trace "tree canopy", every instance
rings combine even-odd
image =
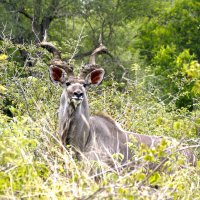
[[[1,21],[0,25],[2,31],[0,35],[1,40],[9,39],[13,44],[20,45],[36,44],[44,39],[45,31],[48,33],[48,40],[56,42],[58,46],[66,58],[69,58],[70,54],[74,54],[73,58],[80,64],[82,61],[87,62],[88,57],[92,51],[98,44],[100,35],[103,42],[109,49],[109,56],[105,56],[102,60],[108,73],[115,71],[115,77],[119,80],[128,74],[128,78],[135,79],[135,73],[134,68],[135,64],[139,64],[141,69],[140,74],[145,74],[148,70],[147,76],[154,74],[152,79],[147,79],[147,85],[155,87],[159,90],[159,98],[164,97],[165,104],[175,100],[177,108],[186,107],[191,110],[194,108],[194,103],[199,96],[200,92],[199,74],[199,32],[199,2],[194,0],[189,0],[163,1],[159,0],[143,1],[134,0],[122,1],[121,0],[103,1],[92,0],[87,1],[71,0],[65,1],[59,0],[27,1],[3,0],[0,7],[1,15]],[[19,48],[19,53],[23,61],[27,59],[29,53],[23,48]]]

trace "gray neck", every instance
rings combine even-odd
[[[88,103],[86,97],[75,109],[73,105],[69,103],[66,106],[66,100],[64,105],[63,103],[62,105],[62,96],[61,98],[61,102],[59,114],[60,128],[59,132],[60,132],[63,144],[68,145],[68,144],[74,147],[74,148],[83,152],[86,151],[86,145],[89,141],[90,131],[89,112]]]

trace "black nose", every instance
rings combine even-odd
[[[78,98],[83,97],[83,92],[82,92],[79,90],[74,92],[74,96]]]

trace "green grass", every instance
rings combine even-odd
[[[78,161],[73,157],[73,152],[63,149],[57,133],[57,109],[59,105],[59,97],[61,93],[61,89],[51,83],[46,72],[42,79],[32,78],[21,78],[15,79],[15,84],[9,79],[10,83],[6,85],[7,91],[5,95],[12,99],[13,106],[8,107],[15,117],[10,118],[1,113],[0,122],[0,199],[200,199],[200,177],[199,175],[200,165],[199,161],[196,167],[192,167],[186,164],[181,156],[175,162],[174,155],[169,156],[169,160],[165,165],[167,170],[153,172],[151,169],[144,169],[149,159],[143,155],[154,155],[153,151],[144,148],[137,151],[135,157],[140,160],[141,166],[136,168],[131,171],[125,168],[115,172],[106,166],[98,166],[98,163],[85,161]],[[158,103],[155,95],[145,90],[142,83],[134,86],[128,84],[119,90],[121,86],[112,80],[104,83],[100,88],[93,88],[88,92],[91,113],[105,112],[121,124],[124,129],[137,132],[143,134],[168,136],[173,137],[179,140],[183,139],[188,140],[190,145],[198,145],[199,115],[200,113],[198,109],[190,113],[186,109],[169,111],[167,106],[162,103]],[[100,177],[90,172],[94,171],[100,167],[104,170],[100,174]],[[197,155],[198,150],[194,149]],[[157,190],[154,186],[158,186]]]
[[[138,149],[135,149],[134,141],[130,146],[135,152],[132,162],[133,169],[123,168],[117,171],[109,168],[108,166],[86,160],[78,161],[74,158],[73,152],[68,149],[64,149],[60,141],[58,134],[58,127],[57,110],[59,106],[59,100],[62,89],[58,86],[53,85],[49,79],[47,66],[43,61],[38,58],[36,66],[30,67],[22,66],[11,56],[8,60],[2,59],[0,63],[1,74],[0,95],[0,199],[112,199],[188,199],[200,199],[200,179],[199,175],[200,169],[200,162],[197,162],[197,167],[192,167],[187,164],[181,155],[176,160],[174,154],[168,155],[168,161],[161,166],[162,171],[152,170],[147,167],[150,160],[159,165],[157,155],[163,155],[164,151],[167,147],[165,141],[156,149],[148,149],[144,146]],[[103,112],[109,115],[121,125],[126,130],[142,134],[168,136],[172,137],[182,142],[186,142],[190,145],[199,145],[200,113],[198,101],[196,104],[196,109],[190,112],[186,109],[175,109],[173,101],[167,105],[157,97],[156,92],[148,91],[145,86],[144,80],[146,78],[141,75],[141,79],[137,79],[137,84],[132,80],[122,83],[117,83],[113,78],[108,77],[100,87],[92,88],[88,91],[88,96],[91,114]],[[10,43],[5,43],[5,49],[10,47],[13,51],[17,48]],[[33,55],[38,49],[31,45],[29,50]],[[199,150],[194,148],[195,153],[198,158]],[[115,159],[120,158],[120,155],[114,155]],[[175,145],[174,150],[180,147]],[[8,117],[6,113],[13,116]],[[34,73],[34,77],[29,75]]]

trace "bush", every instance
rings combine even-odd
[[[159,157],[163,156],[168,144],[165,140],[155,149],[149,149],[144,145],[137,149],[135,148],[134,141],[129,144],[135,154],[131,163],[140,163],[140,167],[136,167],[131,171],[126,168],[116,171],[112,170],[107,166],[101,166],[97,163],[85,160],[81,161],[74,159],[73,152],[63,149],[57,133],[57,111],[61,89],[51,83],[48,76],[47,66],[43,61],[39,59],[35,66],[29,68],[31,74],[15,75],[22,64],[14,65],[14,61],[3,59],[0,66],[4,71],[3,81],[1,82],[2,96],[10,99],[10,104],[6,105],[13,117],[8,117],[1,109],[0,116],[0,173],[1,177],[0,182],[0,197],[3,199],[19,198],[20,199],[68,199],[80,198],[87,199],[102,199],[106,198],[113,199],[132,199],[133,197],[143,199],[196,199],[200,198],[198,185],[200,181],[199,176],[200,165],[197,162],[197,167],[192,167],[188,165],[180,155],[176,160],[173,152],[168,158],[170,159],[162,166],[163,170],[159,171],[148,168],[149,161],[153,162],[157,167]],[[143,134],[169,136],[179,139],[189,140],[189,143],[196,144],[199,133],[199,110],[190,112],[186,109],[172,110],[168,113],[167,108],[163,102],[159,102],[155,94],[145,89],[145,84],[144,79],[139,79],[135,82],[131,80],[125,83],[117,83],[111,77],[98,88],[88,90],[91,113],[106,112],[122,125],[124,129],[137,132]],[[98,172],[99,166],[103,170],[97,174],[91,174],[91,171]],[[116,160],[121,159],[121,155],[112,155]],[[0,102],[1,108],[5,106],[4,101]],[[190,73],[184,71],[181,73]]]
[[[200,52],[197,44],[199,43],[199,14],[198,16],[199,8],[199,2],[194,0],[181,0],[175,2],[171,7],[165,9],[157,16],[147,20],[141,27],[140,34],[141,44],[140,42],[141,55],[145,57],[147,62],[151,67],[151,71],[154,75],[152,80],[147,79],[158,89],[160,89],[159,95],[161,99],[167,98],[166,104],[173,100],[170,96],[176,96],[175,100],[177,108],[185,107],[190,110],[194,109],[196,101],[199,101],[199,95],[195,88],[198,88],[199,76],[199,64],[198,64]],[[193,69],[197,67],[197,70]]]

